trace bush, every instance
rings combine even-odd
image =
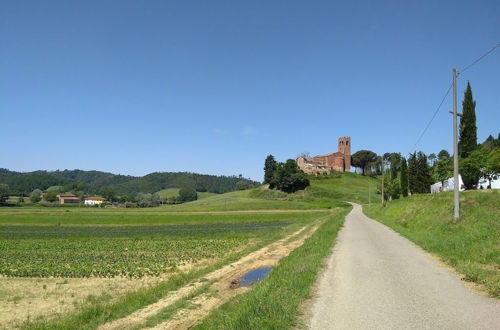
[[[180,201],[185,202],[197,200],[197,193],[195,189],[191,188],[181,188],[179,192],[179,199]]]

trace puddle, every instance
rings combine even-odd
[[[263,268],[258,268],[251,271],[242,276],[238,284],[240,287],[243,286],[249,286],[260,280],[264,279],[269,273],[272,269],[272,267],[261,267]]]

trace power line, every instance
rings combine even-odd
[[[451,89],[453,84],[450,84],[450,85],[446,92],[444,96],[429,122],[427,124],[408,154],[412,154],[411,153],[415,148],[421,140],[425,134],[441,108],[445,101]],[[462,73],[470,68],[495,51],[496,49],[500,47],[500,43],[491,48],[488,52],[487,52],[462,69],[458,71],[458,73]]]
[[[452,87],[452,84],[450,84],[449,88],[448,88],[443,97],[439,105],[435,111],[431,119],[430,120],[413,146],[410,150],[408,154],[412,154],[411,153],[415,148],[423,137],[427,131],[433,121],[437,115],[439,111],[444,103]]]
[[[487,52],[474,61],[470,64],[468,65],[464,68],[460,70],[459,69],[459,73],[461,73],[465,71],[480,61],[486,57],[494,51],[499,47],[500,47],[500,43],[499,43]]]

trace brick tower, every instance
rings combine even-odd
[[[338,140],[338,152],[342,153],[344,156],[344,171],[350,172],[351,162],[351,138],[349,137],[340,137]]]

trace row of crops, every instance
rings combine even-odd
[[[290,222],[256,222],[249,223],[143,226],[20,226],[16,225],[0,226],[0,274],[5,276],[28,277],[109,277],[122,276],[131,277],[156,276],[173,270],[178,266],[188,263],[195,263],[205,259],[219,258],[234,250],[247,244],[250,240],[287,226]]]

